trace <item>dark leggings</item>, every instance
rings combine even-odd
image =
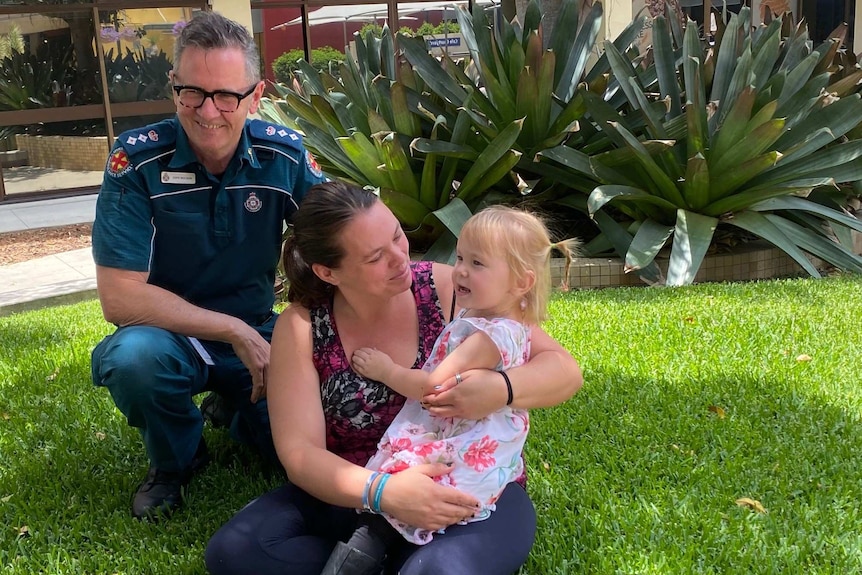
[[[321,502],[294,485],[288,484],[254,500],[217,531],[209,542],[205,557],[207,569],[213,575],[305,575],[319,575],[337,540],[346,541],[357,527],[359,515],[353,510],[334,506]],[[386,568],[386,574],[415,575],[508,575],[517,571],[526,560],[534,540],[536,529],[535,508],[521,485],[513,483],[507,486],[496,505],[496,509],[488,519],[463,525],[450,525],[443,534],[436,534],[429,544],[417,547],[402,540],[391,552]]]

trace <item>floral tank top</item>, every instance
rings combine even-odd
[[[376,450],[378,442],[405,402],[405,398],[379,382],[362,377],[351,368],[349,359],[345,354],[332,313],[332,302],[310,309],[313,343],[313,363],[319,375],[326,428],[326,446],[328,450],[357,465],[364,466]],[[419,335],[417,356],[413,368],[419,368],[426,362],[444,326],[444,319],[432,277],[432,262],[411,262],[413,278],[411,289],[415,299],[418,318]]]

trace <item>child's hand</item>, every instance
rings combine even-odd
[[[354,353],[352,357],[352,364],[354,369],[361,375],[365,377],[386,383],[389,375],[394,364],[389,356],[385,353],[372,348],[359,348]]]

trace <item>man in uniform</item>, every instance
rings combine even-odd
[[[258,51],[246,28],[213,12],[201,12],[185,27],[177,39],[171,80],[177,112],[174,118],[122,134],[110,154],[97,204],[92,238],[99,296],[105,319],[119,327],[92,351],[93,383],[108,388],[118,408],[141,433],[151,466],[132,503],[133,516],[140,518],[166,514],[181,505],[185,486],[209,458],[202,436],[203,418],[192,397],[204,391],[216,392],[229,408],[231,435],[274,456],[265,397],[273,324],[274,282],[284,223],[288,221],[309,187],[324,180],[317,163],[303,147],[300,135],[286,128],[246,117],[257,110],[265,85],[260,79]]]

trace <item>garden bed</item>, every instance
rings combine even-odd
[[[92,224],[84,223],[57,227],[36,229],[4,233],[0,234],[0,266],[23,262],[33,259],[88,247],[91,245],[91,236]]]

